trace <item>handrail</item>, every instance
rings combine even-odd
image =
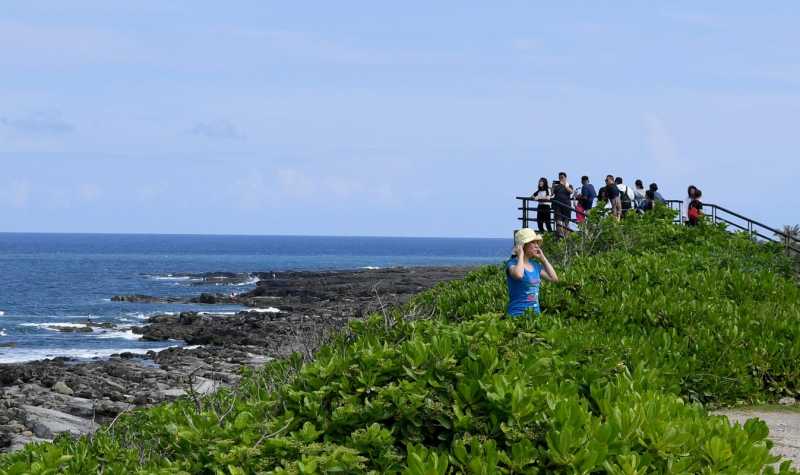
[[[800,239],[738,213],[713,203],[704,203],[703,208],[711,208],[711,219],[714,224],[720,222],[749,234],[754,237],[758,237],[771,242],[778,243],[779,236],[788,250],[800,254],[800,248],[796,247],[800,244]],[[532,197],[520,197],[515,198],[522,201],[522,207],[517,208],[523,212],[519,220],[523,221],[523,227],[528,227],[530,221],[535,221],[529,217],[528,212],[538,210],[539,202]],[[557,204],[570,210],[569,222],[577,222],[571,218],[571,212],[575,212],[577,216],[588,217],[587,213],[578,210],[569,203],[565,203],[553,198],[548,201],[552,204]],[[671,208],[676,205],[679,215],[675,221],[682,224],[682,216],[683,200],[664,200],[665,204]],[[718,215],[720,211],[745,222],[746,226],[736,223]],[[773,233],[772,237],[762,234],[757,227]],[[538,203],[536,207],[529,207],[530,200]]]
[[[538,201],[531,197],[516,197],[516,199],[523,201],[523,206],[517,209],[523,211],[523,216],[517,219],[523,221],[523,227],[528,227],[528,221],[533,221],[527,217],[527,211],[537,211],[539,205],[537,202],[537,207],[527,207],[528,201]],[[570,204],[567,204],[554,198],[550,198],[549,203],[554,203],[566,207],[572,212],[585,218],[589,216],[587,213],[578,210]],[[570,222],[575,222],[575,220],[570,219]]]
[[[664,203],[671,209],[677,210],[678,214],[674,220],[676,224],[682,224],[683,208],[684,201],[680,200],[664,200]],[[671,205],[677,205],[677,209],[676,209]]]
[[[584,217],[590,216],[586,213],[578,210],[571,205],[555,199],[550,199],[548,203],[556,203],[562,206],[564,206],[575,212],[577,214],[579,214]],[[537,201],[533,198],[529,197],[516,197],[516,199],[521,200],[525,202],[530,201]],[[530,210],[534,210],[538,209],[538,206],[533,208],[527,207],[524,209]],[[519,206],[518,210],[523,210],[523,208]]]
[[[800,240],[790,235],[754,220],[741,215],[741,214],[731,211],[721,206],[714,204],[708,204],[704,203],[703,206],[713,207],[717,209],[725,212],[745,221],[747,221],[751,223],[766,229],[776,234],[800,243]]]
[[[800,243],[800,239],[789,234],[737,213],[718,205],[709,203],[710,204],[703,204],[704,207],[710,207],[712,210],[712,222],[723,221],[726,225],[730,225],[771,242],[778,242],[783,241],[787,248],[796,251],[794,246]],[[742,220],[746,222],[748,226],[747,228],[737,224],[718,216],[718,210]],[[760,233],[755,227],[762,228],[772,233],[772,237]],[[775,238],[779,237],[780,241]]]
[[[537,211],[539,206],[538,201],[531,197],[518,197],[515,199],[522,200],[523,206],[517,209],[522,211],[522,217],[518,218],[522,223],[523,228],[529,227],[529,222],[535,220],[528,217],[528,211]],[[567,220],[570,223],[577,223],[577,219],[572,219],[571,214],[572,212],[585,218],[589,215],[578,210],[569,204],[564,203],[554,198],[549,200],[550,205],[554,203],[565,207],[570,210],[569,217]],[[557,221],[554,213],[549,212],[548,217],[548,228],[554,227],[557,235],[559,231],[559,222]],[[528,207],[528,201],[537,201],[537,207]],[[569,230],[569,225],[565,227]]]

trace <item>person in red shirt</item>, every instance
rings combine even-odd
[[[702,208],[702,203],[700,199],[702,197],[702,193],[698,188],[694,192],[693,199],[689,204],[687,213],[688,221],[688,225],[692,226],[696,226],[704,215]]]

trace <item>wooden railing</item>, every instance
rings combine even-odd
[[[788,252],[800,255],[800,239],[789,233],[779,230],[715,204],[703,203],[703,210],[706,217],[714,224],[722,223],[731,232],[746,232],[755,239],[759,238],[766,241],[782,244]],[[521,201],[521,206],[517,208],[521,213],[520,220],[524,229],[537,222],[536,216],[538,212],[538,204],[532,197],[515,197]],[[683,200],[666,200],[665,204],[671,209],[678,212],[675,220],[676,224],[683,224]],[[570,210],[570,223],[578,223],[576,219],[572,218],[573,214],[585,218],[589,216],[585,213],[580,211],[573,207],[571,203],[563,203],[553,199],[550,202]],[[555,230],[557,225],[555,221],[552,205],[549,210],[548,221]],[[537,206],[531,206],[532,203],[537,203]]]

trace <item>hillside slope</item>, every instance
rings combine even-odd
[[[667,209],[621,223],[594,218],[581,234],[547,248],[563,280],[559,285],[546,285],[541,295],[545,314],[535,319],[504,318],[505,282],[501,267],[488,267],[419,295],[406,306],[357,322],[305,364],[298,357],[276,363],[246,377],[237,391],[222,391],[208,398],[193,398],[127,415],[89,439],[62,439],[0,458],[0,473],[220,473],[404,473],[417,475],[455,473],[598,473],[621,474],[666,473],[773,473],[767,425],[754,419],[736,427],[706,411],[714,407],[774,401],[800,392],[800,291],[791,278],[791,266],[775,247],[757,244],[709,225],[689,229],[671,224]],[[785,463],[780,473],[797,473]]]

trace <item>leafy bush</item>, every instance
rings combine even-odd
[[[791,278],[791,265],[777,248],[755,243],[711,225],[688,229],[670,224],[668,211],[617,222],[592,217],[582,232],[548,248],[563,281],[542,290],[544,314],[536,319],[509,319],[502,314],[507,299],[502,267],[481,268],[462,280],[436,286],[390,314],[351,323],[349,330],[322,348],[312,363],[302,364],[300,357],[274,363],[259,372],[250,372],[236,391],[225,390],[199,401],[182,400],[121,417],[114,426],[90,438],[61,439],[0,458],[0,473],[136,473],[283,474],[338,473],[471,474],[519,473],[622,474],[655,473],[775,473],[766,424],[755,420],[731,426],[725,418],[706,413],[709,406],[772,401],[782,396],[800,394],[800,291]],[[783,463],[779,473],[798,473]]]

